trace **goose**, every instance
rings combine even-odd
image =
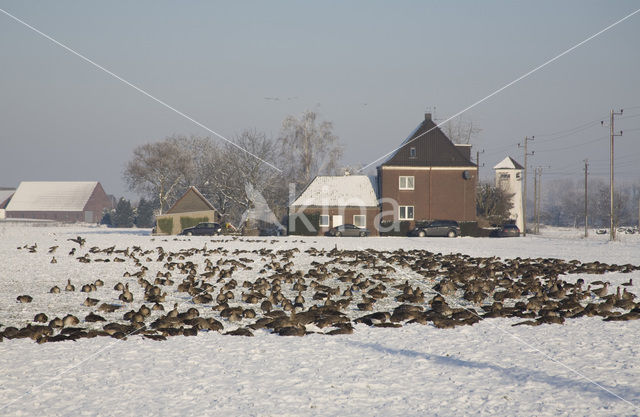
[[[48,320],[48,318],[46,314],[44,313],[40,313],[36,314],[33,321],[36,322],[42,323],[46,323]]]
[[[133,296],[128,287],[128,283],[127,283],[122,293],[119,297],[120,300],[125,302],[129,302],[129,303],[133,301]]]
[[[178,308],[177,310],[178,304],[176,303],[174,303],[174,308],[170,311],[168,312],[166,316],[169,317],[178,317]]]
[[[64,327],[73,326],[79,324],[79,319],[76,317],[72,315],[68,314],[62,319],[63,325]]]
[[[633,284],[632,279],[629,279],[629,281],[621,284],[621,285],[626,287],[628,286],[632,286]]]
[[[51,288],[49,292],[55,294],[61,293],[60,292],[60,288],[57,286],[55,286]]]
[[[67,284],[65,287],[65,291],[69,291],[70,292],[75,291],[75,286],[72,285],[70,281],[70,279],[68,279]]]
[[[83,303],[83,305],[91,307],[92,306],[96,306],[99,301],[100,300],[88,297],[87,297]]]
[[[18,302],[23,303],[28,303],[32,302],[33,298],[31,296],[27,295],[21,295],[16,298]]]
[[[591,292],[595,295],[599,297],[603,297],[607,295],[608,291],[607,290],[609,284],[608,282],[603,284],[603,287],[595,289],[592,289]]]
[[[90,313],[85,318],[85,322],[97,322],[106,321],[106,319],[101,316],[97,315],[92,312]]]
[[[112,304],[108,304],[104,303],[99,306],[98,311],[111,313],[121,308],[123,306]]]

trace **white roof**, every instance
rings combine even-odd
[[[343,176],[317,176],[290,206],[333,206],[344,207],[349,206],[370,207],[374,207],[378,205],[375,182],[375,177],[370,177],[363,175],[347,175]]]
[[[519,163],[509,156],[508,156],[499,163],[493,167],[495,170],[500,169],[516,169],[520,170],[524,169],[522,165],[519,164]]]
[[[21,182],[11,200],[6,208],[7,211],[82,211],[98,183],[97,181],[87,182],[62,182],[44,181],[42,182]]]

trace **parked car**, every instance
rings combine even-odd
[[[595,232],[596,234],[601,235],[608,233],[608,230],[606,229],[597,229]]]
[[[361,228],[356,226],[352,224],[342,224],[344,225],[337,226],[330,229],[326,235],[339,237],[344,236],[356,236],[365,237],[369,235],[370,231],[366,228]]]
[[[491,233],[491,237],[520,237],[520,231],[516,224],[505,224]]]
[[[449,220],[436,220],[424,225],[418,226],[410,232],[410,236],[416,236],[423,237],[428,236],[451,237],[459,236],[461,232],[459,225],[457,221]]]
[[[207,236],[220,235],[222,231],[221,225],[217,223],[212,223],[207,222],[203,223],[200,223],[193,227],[183,229],[180,235],[185,235],[189,236],[196,235]]]

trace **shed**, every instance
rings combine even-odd
[[[196,187],[190,186],[187,190],[173,205],[165,214],[156,216],[157,228],[157,233],[160,234],[174,235],[179,233],[185,228],[191,227],[202,222],[214,222],[219,221],[219,213],[211,203],[198,191]]]

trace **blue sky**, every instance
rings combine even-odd
[[[443,120],[640,7],[636,1],[446,2],[442,1],[214,2],[142,1],[138,2],[22,1],[0,0],[1,7],[227,137],[252,128],[277,136],[284,117],[310,109],[319,112],[322,118],[334,122],[335,132],[346,146],[345,163],[365,165],[395,148],[421,120],[425,111],[436,106],[436,117]],[[135,146],[176,134],[207,135],[205,131],[5,16],[0,16],[0,186],[16,186],[21,180],[100,180],[109,194],[128,195],[122,176],[123,167]],[[639,181],[640,133],[640,114],[640,13],[464,114],[483,130],[474,141],[474,149],[485,150],[483,176],[507,154],[523,161],[516,143],[526,136],[536,135],[532,165],[548,166],[548,178],[580,178],[583,158],[591,159],[594,176],[608,177],[608,129],[596,123],[566,136],[545,134],[568,130],[589,122],[608,118],[610,108],[625,108],[625,115],[615,125],[627,132],[616,142],[620,181]]]

